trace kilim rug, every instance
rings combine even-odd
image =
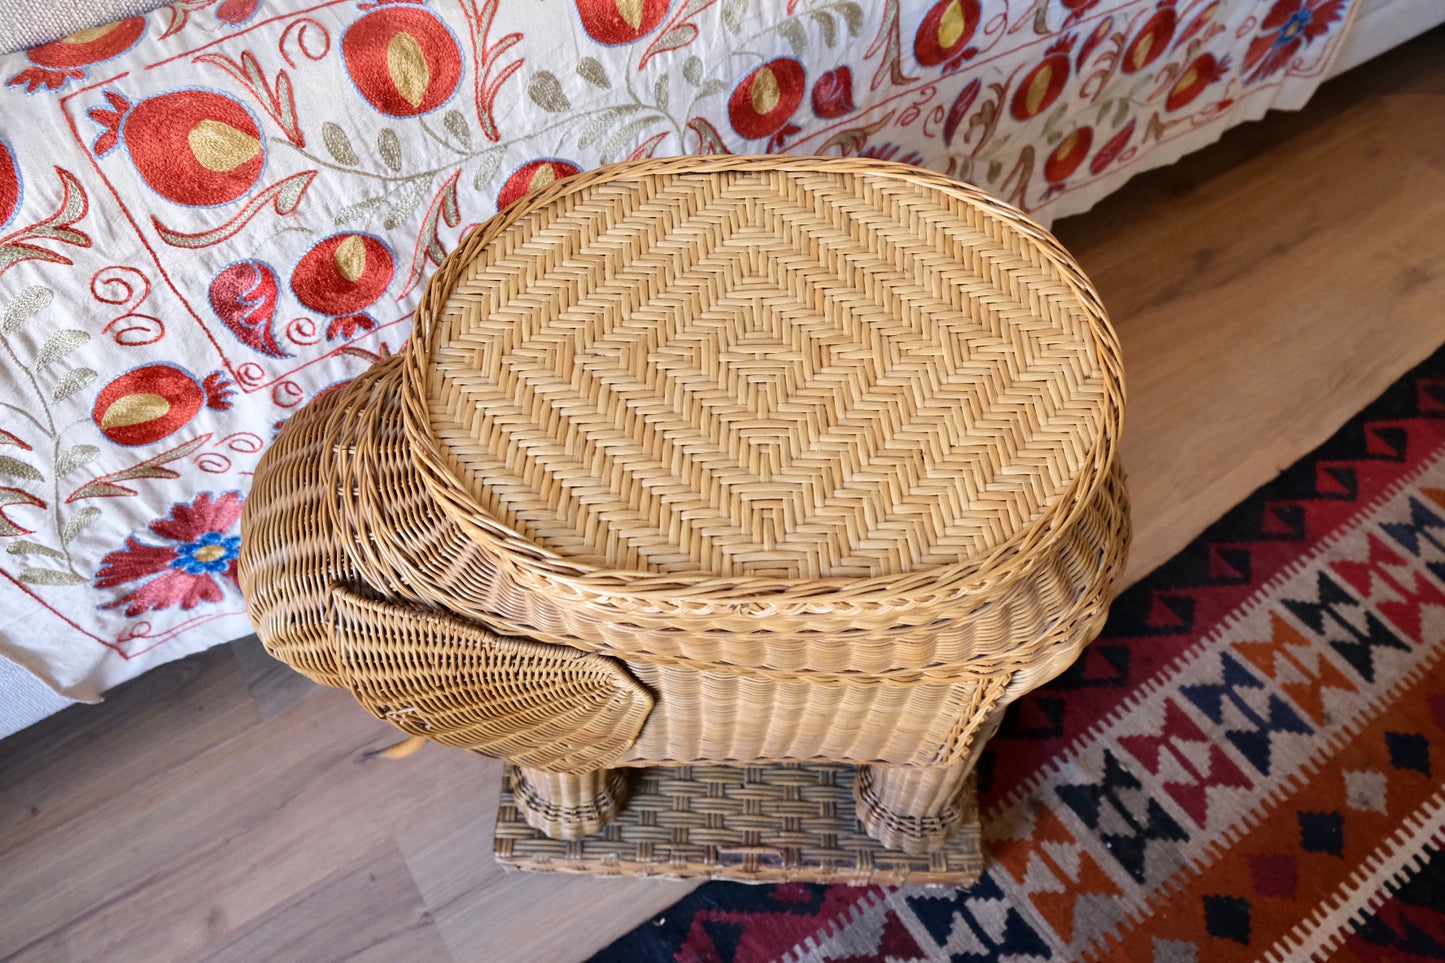
[[[704,963],[708,961],[936,961],[1120,959],[1132,961],[1445,960],[1445,525],[1445,352],[1442,348],[1316,450],[1239,505],[1173,559],[1118,598],[1104,633],[1069,672],[1015,704],[979,768],[987,873],[969,890],[711,883],[601,952],[596,961]]]

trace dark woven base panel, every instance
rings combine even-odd
[[[761,883],[797,880],[859,884],[937,884],[963,887],[976,881],[982,870],[976,790],[971,777],[965,790],[965,821],[942,851],[917,858],[885,847],[864,833],[856,818],[853,794],[854,766],[819,763],[759,766],[657,767],[637,770],[630,775],[631,793],[620,817],[599,833],[576,842],[554,841],[526,824],[513,803],[511,766],[504,778],[493,844],[498,861],[509,869],[598,875],[720,879]]]

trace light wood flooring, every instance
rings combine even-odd
[[[500,765],[434,746],[400,762],[375,756],[398,736],[365,714],[343,692],[315,687],[276,664],[252,641],[237,643],[162,668],[115,691],[102,705],[74,707],[0,743],[0,957],[7,960],[440,961],[569,961],[583,958],[687,893],[689,884],[502,874],[489,850]],[[1136,541],[1129,572],[1133,580],[1167,558],[1216,517],[1321,440],[1445,339],[1445,33],[1437,31],[1334,81],[1299,115],[1274,115],[1163,171],[1142,176],[1093,211],[1056,227],[1103,293],[1124,342],[1130,399],[1124,449],[1135,507]]]

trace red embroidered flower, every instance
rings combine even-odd
[[[108,588],[142,579],[147,580],[104,608],[125,607],[126,617],[178,605],[186,611],[195,608],[200,602],[222,602],[225,579],[235,586],[237,578],[236,564],[240,541],[239,535],[226,534],[239,520],[244,499],[239,492],[225,492],[213,501],[211,492],[200,492],[190,504],[176,503],[167,517],[150,522],[149,531],[171,543],[155,547],[127,535],[124,549],[108,553],[95,577],[96,588]]]
[[[1331,25],[1340,20],[1347,0],[1277,0],[1262,22],[1261,29],[1266,32],[1252,42],[1245,58],[1244,69],[1252,71],[1247,79],[1251,82],[1259,81],[1284,68],[1303,46],[1329,31]]]

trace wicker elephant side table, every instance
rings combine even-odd
[[[626,803],[629,769],[654,766],[853,764],[857,820],[882,846],[913,855],[937,850],[960,821],[964,782],[1007,703],[1064,670],[1100,630],[1129,542],[1127,500],[1116,452],[1124,399],[1117,341],[1093,287],[1054,239],[1013,209],[943,175],[880,161],[768,157],[691,157],[613,165],[562,181],[509,207],[468,236],[428,284],[407,350],[295,414],[261,462],[245,512],[240,577],[255,627],[270,653],[319,682],[351,690],[365,708],[409,733],[511,761],[514,805],[546,836],[573,840],[605,829]]]

